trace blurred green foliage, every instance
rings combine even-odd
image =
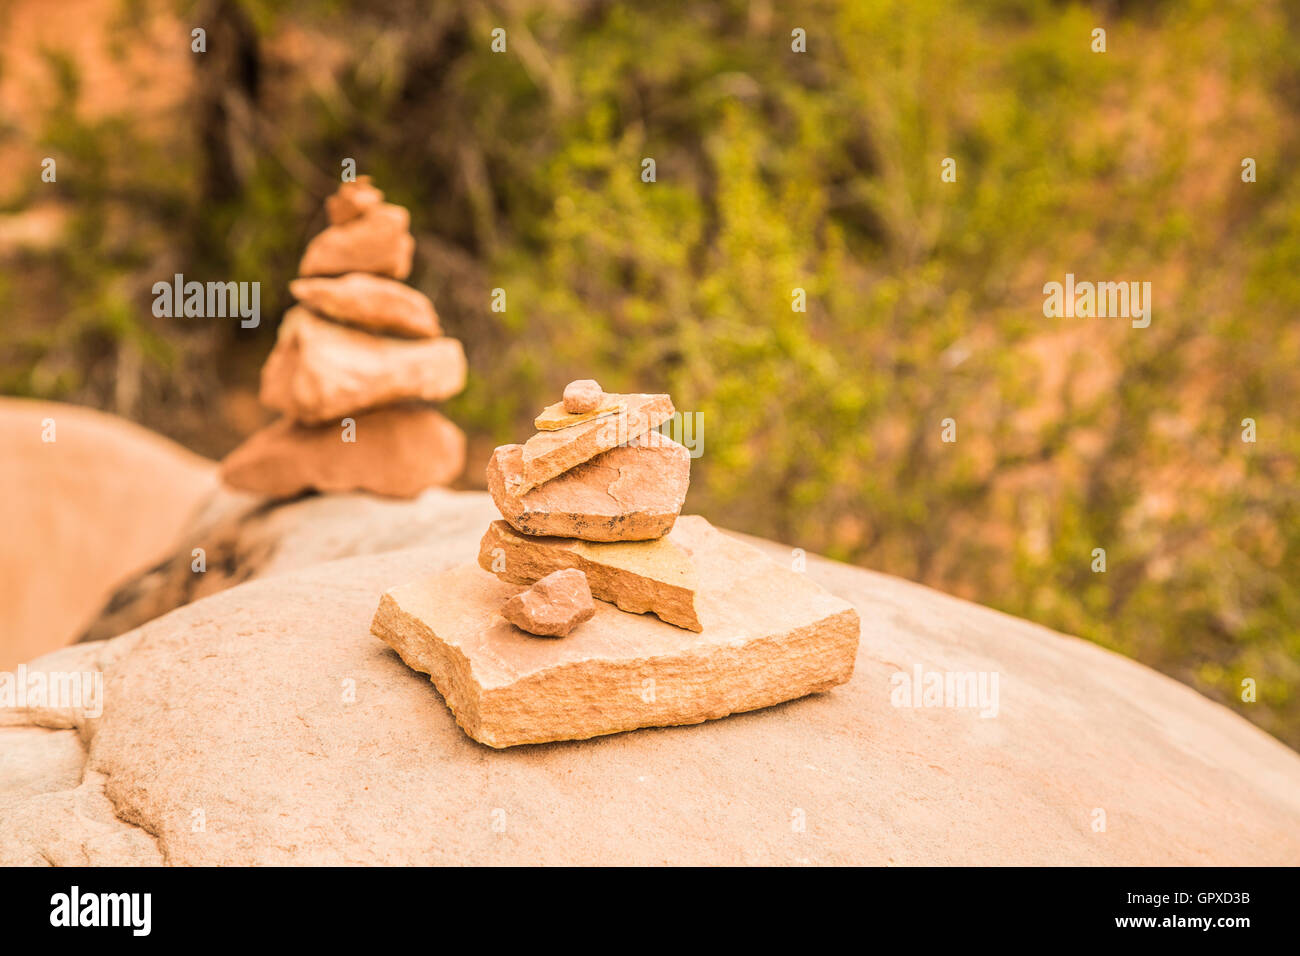
[[[181,103],[166,123],[144,122],[125,101],[116,116],[89,120],[77,108],[77,64],[51,57],[56,86],[40,148],[61,158],[59,193],[71,216],[67,245],[27,259],[0,282],[4,303],[39,302],[39,315],[11,325],[0,366],[4,390],[114,406],[211,453],[223,453],[238,436],[221,419],[219,396],[254,382],[303,244],[324,223],[320,207],[347,156],[411,213],[420,244],[413,282],[434,297],[448,331],[466,341],[473,380],[449,410],[470,432],[495,442],[522,439],[532,415],[574,377],[596,377],[610,390],[670,390],[679,408],[703,413],[704,456],[695,463],[689,508],[727,525],[924,582],[1120,650],[1189,683],[1289,742],[1300,745],[1300,436],[1294,421],[1300,400],[1300,138],[1300,22],[1284,2],[1073,5],[1042,0],[651,4],[441,3],[224,1],[171,6],[172,41],[187,47],[190,24],[205,24],[210,52],[192,57]],[[149,284],[172,274],[263,282],[264,328],[180,328],[149,316]],[[1081,280],[1152,281],[1152,326],[1134,330],[1125,319],[1044,319],[1042,285],[1072,272]],[[124,5],[119,28],[129,32],[157,11],[140,1]],[[1240,181],[1245,156],[1258,161],[1259,182]],[[507,290],[507,312],[489,311],[492,288]],[[490,52],[490,31],[506,28],[507,52]],[[1257,420],[1258,443],[1241,441],[1242,419]],[[1257,681],[1259,702],[1241,701],[1243,679]],[[807,31],[807,53],[791,51],[793,28]],[[940,180],[943,158],[956,159],[957,182]],[[1107,28],[1107,52],[1091,51],[1096,26]],[[940,441],[943,419],[956,421],[957,442]],[[1093,548],[1106,549],[1106,573],[1093,572]],[[640,180],[645,157],[656,160],[656,182]],[[807,312],[791,310],[794,289],[807,291]]]

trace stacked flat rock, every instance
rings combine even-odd
[[[284,416],[252,436],[222,462],[222,477],[230,486],[276,498],[292,497],[306,491],[339,492],[361,490],[394,497],[413,497],[428,487],[448,484],[463,470],[466,441],[460,429],[427,404],[452,397],[465,386],[466,360],[460,341],[443,336],[430,298],[400,281],[409,276],[414,248],[406,209],[384,201],[383,194],[364,176],[343,185],[325,203],[330,226],[309,242],[290,290],[298,303],[284,316],[274,347],[262,370],[260,401]]]
[[[529,584],[559,570],[574,569],[586,576],[593,595],[630,611],[654,613],[680,627],[701,630],[693,608],[694,578],[692,564],[680,547],[666,539],[680,512],[689,482],[690,453],[656,429],[675,412],[669,395],[606,395],[595,380],[578,380],[566,387],[563,401],[544,410],[533,423],[540,430],[524,444],[497,447],[487,469],[489,490],[504,519],[491,525],[481,544],[480,565],[510,583]],[[585,543],[592,543],[590,558],[578,552]],[[619,542],[636,542],[632,547],[616,547]]]
[[[857,611],[799,573],[777,565],[755,549],[717,530],[700,516],[679,516],[689,483],[690,452],[656,430],[674,414],[673,401],[664,394],[605,394],[594,381],[584,380],[566,387],[564,400],[547,408],[534,420],[538,432],[523,444],[497,447],[487,468],[489,491],[503,519],[489,524],[477,560],[385,592],[370,628],[413,668],[429,675],[465,732],[492,747],[592,737],[641,727],[690,724],[787,701],[843,683],[852,676],[860,629]]]

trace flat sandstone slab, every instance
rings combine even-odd
[[[593,595],[631,613],[653,613],[666,622],[695,632],[702,629],[695,607],[698,576],[693,558],[694,542],[708,537],[714,530],[701,516],[682,516],[668,536],[656,540],[621,542],[590,542],[572,538],[538,537],[519,533],[504,519],[492,522],[480,543],[479,566],[506,581],[528,585],[558,570],[572,568],[584,572]]]
[[[577,413],[570,413],[565,410],[563,401],[547,406],[534,420],[535,427],[540,431],[555,431],[612,415],[625,409],[627,404],[619,395],[605,395],[599,405],[592,411]]]
[[[463,731],[492,748],[599,736],[644,727],[692,724],[777,704],[844,683],[852,676],[860,628],[857,610],[799,573],[786,570],[753,548],[711,528],[697,545],[695,557],[700,577],[697,607],[704,630],[695,634],[646,615],[629,614],[598,601],[595,616],[566,638],[541,641],[518,630],[500,616],[501,605],[520,589],[469,563],[385,592],[370,628],[415,670],[429,674]]]

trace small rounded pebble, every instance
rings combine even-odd
[[[598,382],[593,379],[571,381],[564,389],[563,402],[565,411],[572,414],[585,413],[594,411],[598,408],[603,397],[603,392]]]

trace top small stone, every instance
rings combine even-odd
[[[564,411],[571,414],[578,414],[592,412],[598,408],[602,400],[604,392],[596,380],[587,379],[570,382],[564,389],[563,398]]]
[[[342,183],[336,193],[326,199],[326,208],[328,219],[332,225],[338,225],[359,217],[369,209],[382,203],[385,194],[372,185],[370,175],[361,175],[355,181]]]

